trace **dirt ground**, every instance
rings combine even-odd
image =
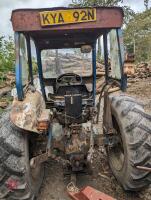
[[[142,191],[136,193],[132,193],[124,192],[120,185],[119,185],[109,169],[107,160],[105,152],[102,145],[99,150],[95,152],[94,157],[93,171],[92,175],[82,174],[78,175],[77,180],[77,187],[81,188],[88,185],[93,187],[105,193],[110,195],[118,200],[151,200],[151,187],[147,188]],[[38,196],[36,200],[70,200],[66,192],[66,187],[69,182],[69,177],[63,175],[63,170],[60,164],[54,161],[50,160],[45,165],[45,175],[42,187]],[[132,84],[129,87],[127,91],[128,95],[133,96],[141,101],[144,105],[145,111],[151,115],[151,77],[144,80],[140,79],[140,81]]]
[[[91,175],[79,175],[77,179],[77,184],[79,188],[80,188],[87,185],[92,186],[97,189],[110,195],[118,200],[151,200],[151,187],[143,190],[143,191],[135,193],[134,192],[132,193],[124,192],[113,176],[108,166],[107,159],[104,151],[102,146],[94,155],[94,163],[93,174]],[[67,177],[63,176],[63,171],[61,166],[57,163],[53,161],[50,161],[45,164],[45,176],[44,181],[37,200],[67,200],[69,199],[66,192],[66,186],[69,180],[69,177]],[[141,80],[138,82],[134,83],[130,86],[129,87],[127,92],[130,96],[134,96],[138,99],[144,104],[146,112],[150,113],[151,115],[151,78],[147,78],[149,79]]]

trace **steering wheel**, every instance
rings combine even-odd
[[[78,84],[76,83],[81,84],[82,82],[82,77],[80,75],[73,73],[66,73],[61,75],[56,79],[56,82],[61,85],[64,84],[72,85],[73,84]]]

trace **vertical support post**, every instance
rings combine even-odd
[[[108,81],[108,74],[109,76],[108,71],[108,44],[107,37],[107,33],[104,33],[103,36],[104,51],[104,56],[105,70],[105,76],[106,84]]]
[[[58,49],[56,49],[55,52],[55,57],[56,55],[55,60],[55,66],[56,72],[58,75],[59,71],[59,60]]]
[[[41,89],[41,91],[45,101],[46,101],[46,97],[45,88],[43,80],[43,75],[42,66],[41,55],[41,51],[37,46],[36,44],[36,48],[37,60],[38,68],[39,78]]]
[[[48,134],[48,140],[47,145],[47,149],[50,153],[51,148],[52,136],[52,129],[51,125],[49,125]]]
[[[29,72],[30,79],[32,86],[33,84],[33,77],[32,64],[31,50],[31,47],[30,38],[31,37],[27,36],[26,35],[27,47],[28,60]]]
[[[94,106],[95,104],[96,87],[96,41],[93,45],[92,53],[92,57],[93,69],[93,94]]]
[[[124,45],[123,38],[123,34],[121,29],[117,29],[117,38],[118,44],[119,54],[119,58],[121,69],[121,89],[122,91],[126,91],[127,85],[127,76],[128,75],[124,74]]]
[[[15,49],[16,53],[15,51],[16,57],[15,69],[16,77],[16,85],[18,100],[21,101],[23,100],[24,96],[22,82],[22,65],[20,57],[20,34],[17,32],[15,32]]]

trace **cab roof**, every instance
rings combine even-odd
[[[56,48],[77,47],[83,44],[91,44],[102,34],[106,31],[113,28],[120,28],[123,23],[123,18],[124,16],[122,8],[118,7],[95,7],[96,11],[96,21],[80,23],[72,24],[68,24],[53,26],[41,26],[40,19],[40,12],[47,11],[72,10],[70,9],[82,9],[80,8],[74,8],[59,7],[55,8],[32,9],[21,9],[13,10],[11,19],[14,32],[20,32],[30,36],[37,44],[41,49]],[[91,9],[89,7],[83,9]]]

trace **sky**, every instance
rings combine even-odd
[[[11,13],[13,9],[22,8],[39,8],[63,6],[68,6],[69,3],[71,3],[71,0],[0,0],[0,35],[4,35],[6,36],[13,35],[13,32],[10,20],[11,16]],[[144,5],[143,0],[124,0],[124,4],[129,6],[137,12],[142,11],[145,9]],[[148,1],[150,1],[149,5],[151,6],[151,0]]]

